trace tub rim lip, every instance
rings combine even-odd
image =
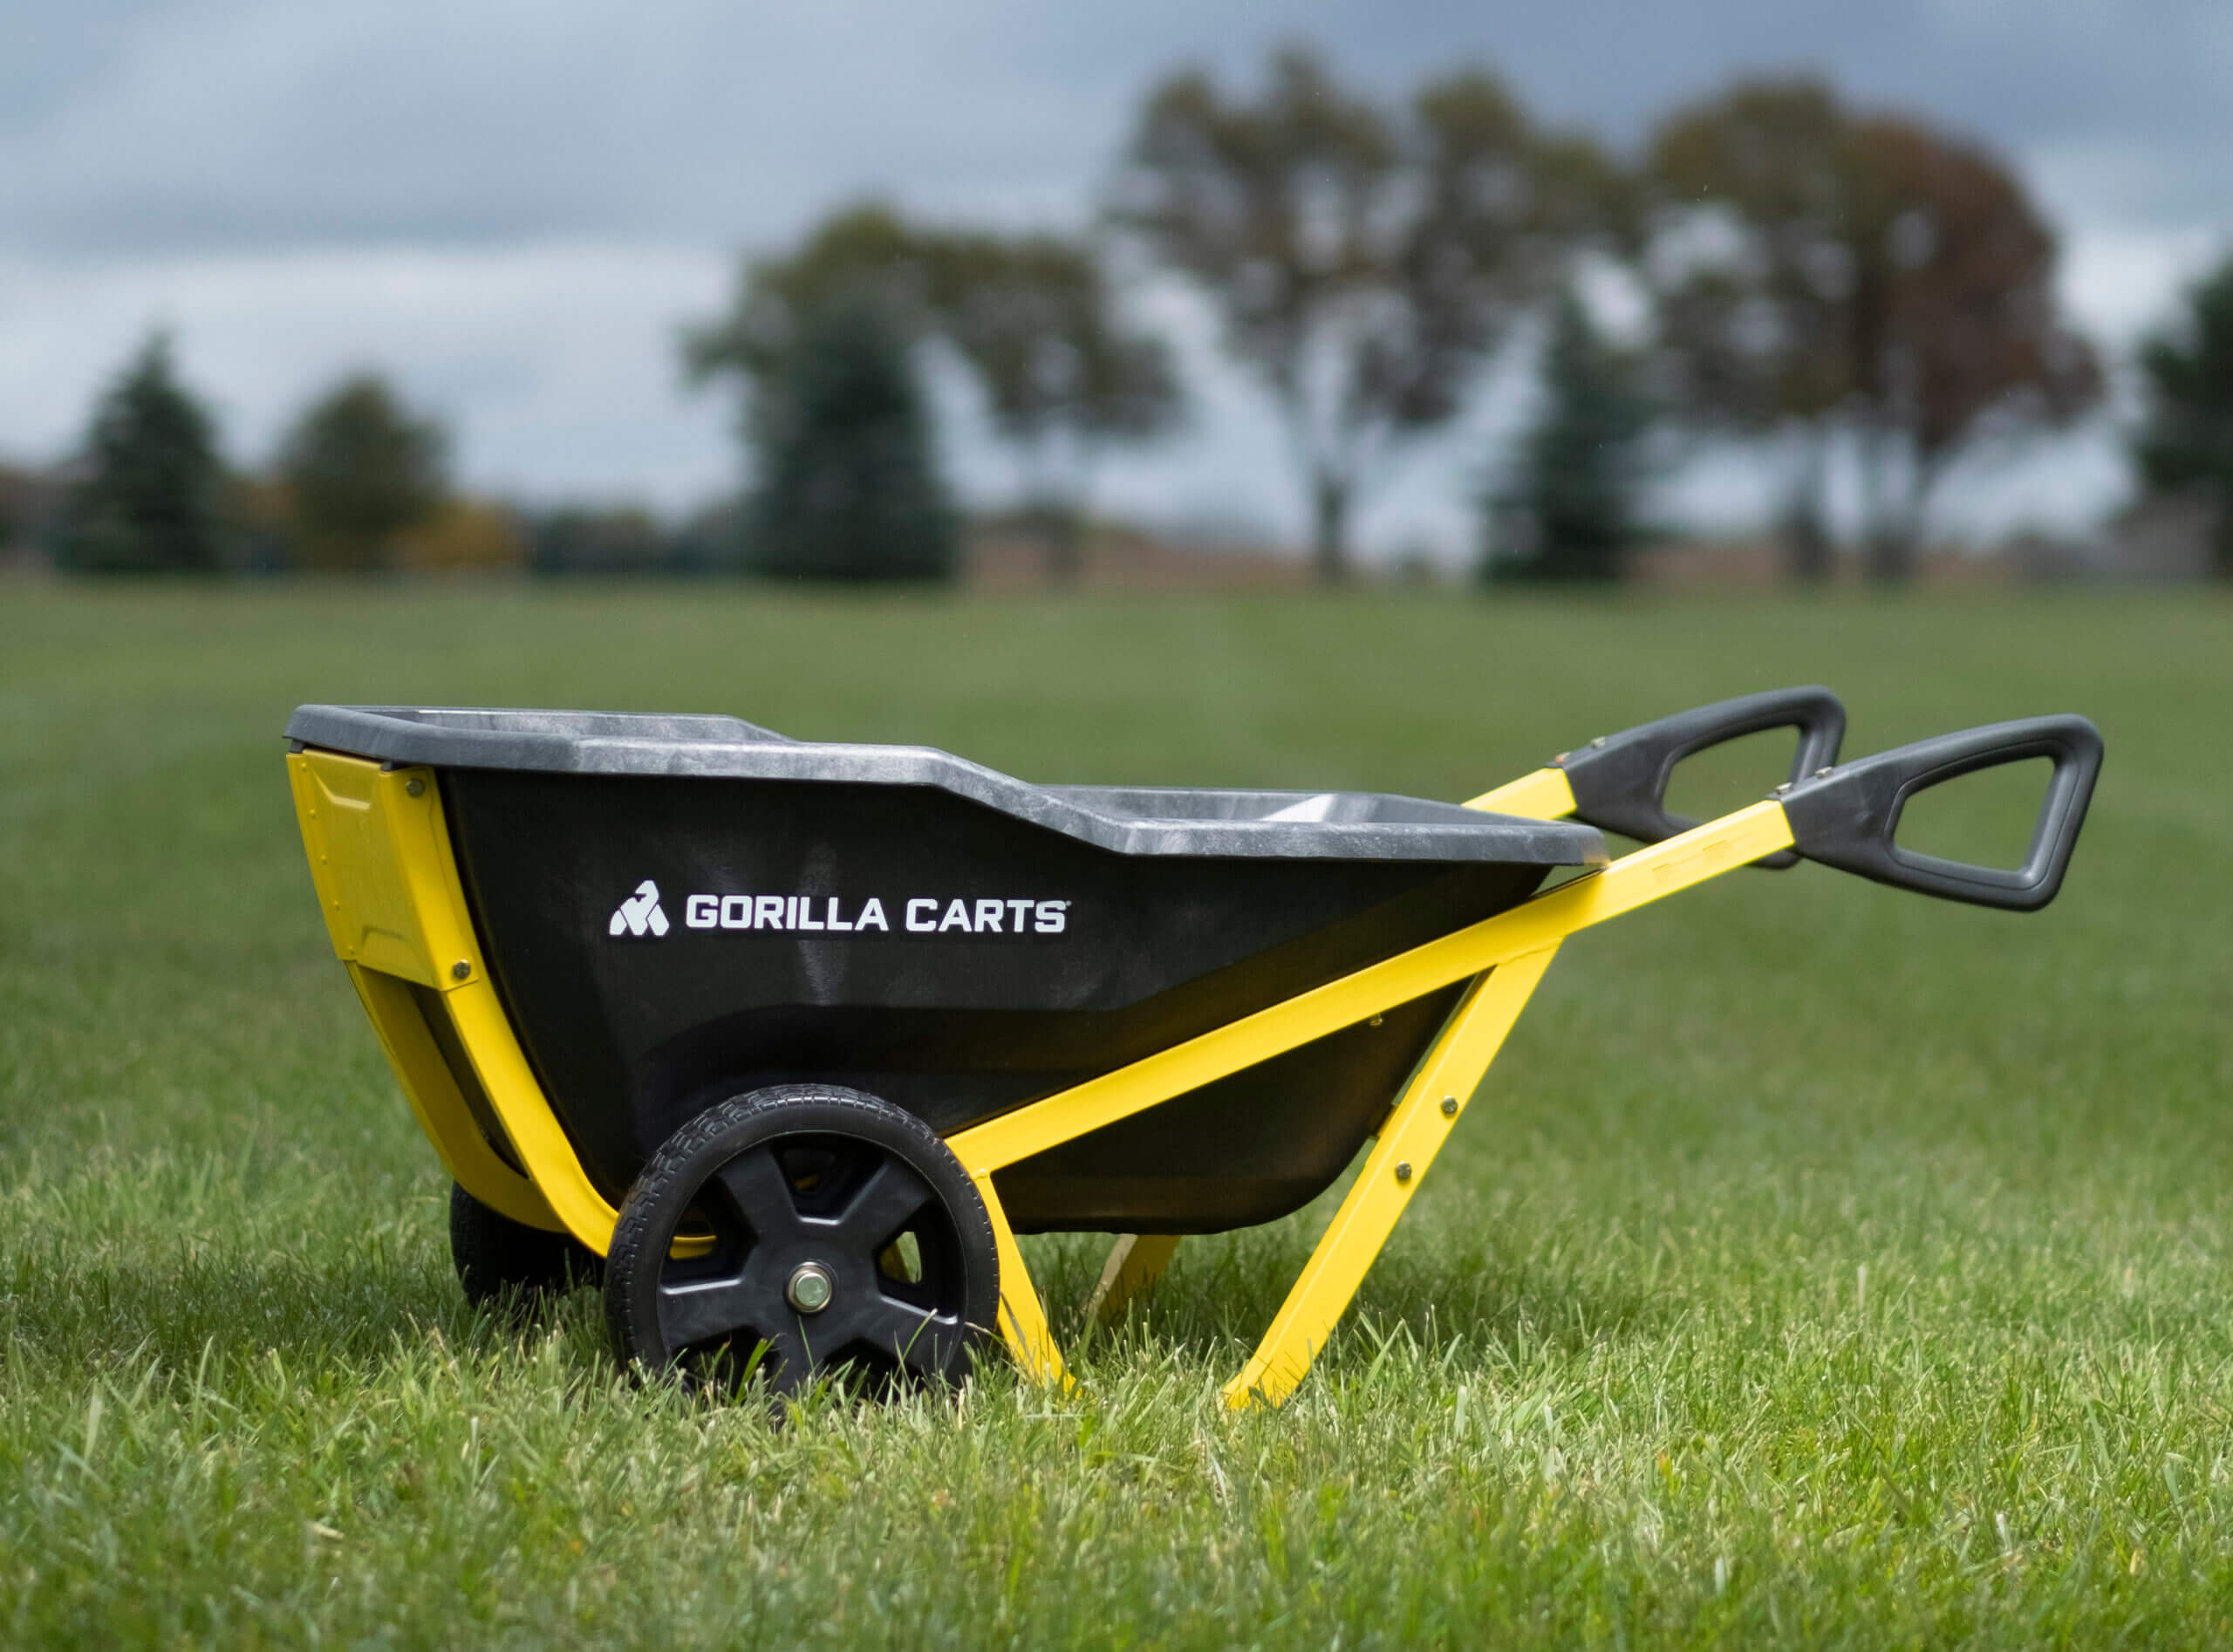
[[[1226,788],[1035,785],[931,747],[798,741],[734,717],[455,707],[309,705],[298,706],[285,727],[290,742],[393,764],[585,776],[799,781],[935,788],[1116,853],[1138,856],[1519,864],[1589,867],[1608,863],[1608,847],[1597,829],[1572,822],[1524,819],[1390,793]],[[1106,805],[1121,795],[1192,801],[1198,808],[1245,800],[1291,808],[1328,799],[1324,813],[1364,815],[1383,809],[1411,819],[1293,819],[1119,814]]]

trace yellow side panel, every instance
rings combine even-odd
[[[450,857],[435,785],[427,769],[386,770],[375,761],[308,750],[288,759],[305,849],[332,944],[341,960],[447,992],[479,974],[478,952],[460,912],[438,884]]]
[[[532,1226],[562,1226],[601,1254],[607,1248],[616,1212],[590,1182],[516,1041],[479,952],[444,823],[435,775],[427,768],[388,769],[373,761],[318,751],[290,754],[290,774],[312,876],[335,951],[348,966],[420,1123],[454,1177],[481,1201]],[[481,1139],[455,1082],[398,981],[414,982],[443,993],[462,1049],[509,1143],[530,1174],[521,1179]]]

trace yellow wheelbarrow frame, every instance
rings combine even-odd
[[[1007,1167],[1457,982],[1470,984],[1396,1099],[1345,1196],[1256,1349],[1223,1390],[1228,1405],[1281,1404],[1325,1344],[1567,937],[1731,871],[1793,850],[1884,882],[1952,898],[2026,911],[2045,904],[2059,885],[2100,761],[2100,735],[2081,718],[2035,719],[1950,735],[1841,768],[1813,761],[1834,754],[1844,721],[1808,723],[1827,691],[1800,690],[1724,703],[1611,737],[1468,802],[1474,809],[1543,820],[1574,816],[1639,834],[1663,835],[1675,826],[1663,808],[1667,772],[1694,750],[1758,728],[1793,724],[1809,731],[1797,780],[1765,800],[1672,835],[1492,916],[944,1139],[975,1185],[991,1221],[999,1259],[999,1334],[1024,1371],[1048,1383],[1070,1380],[993,1178]],[[417,1118],[454,1181],[512,1221],[571,1236],[603,1256],[618,1214],[588,1177],[516,1039],[481,955],[446,824],[436,771],[304,748],[287,756],[297,816],[326,927]],[[1897,850],[1890,837],[1907,795],[1958,774],[2025,757],[2049,757],[2056,771],[2025,866],[2014,873],[1965,867]],[[1118,1238],[1089,1306],[1107,1318],[1160,1275],[1178,1246],[1176,1237]]]

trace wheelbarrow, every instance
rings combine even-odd
[[[1109,1317],[1157,1278],[1182,1237],[1267,1222],[1301,1208],[1372,1146],[1260,1345],[1224,1391],[1230,1403],[1281,1403],[1308,1372],[1566,937],[1738,868],[1809,859],[1905,890],[2015,911],[2043,908],[2061,886],[2102,759],[2097,730],[2075,715],[1994,724],[1840,764],[1844,712],[1827,690],[1804,687],[1729,700],[1595,741],[1464,805],[1374,794],[1032,785],[931,748],[796,741],[729,717],[311,705],[291,717],[288,764],[306,852],[329,932],[415,1114],[453,1178],[452,1252],[470,1296],[516,1302],[600,1277],[612,1343],[624,1363],[789,1391],[817,1381],[955,1380],[992,1335],[1035,1377],[1069,1381],[1016,1235],[1074,1230],[1117,1235],[1090,1307]],[[1915,854],[1895,842],[1903,807],[1917,792],[1983,768],[2035,758],[2052,765],[2026,857],[2006,870]],[[1668,813],[1669,777],[1683,758],[1743,734],[1795,729],[1794,767],[1766,799],[1701,825]],[[1612,860],[1604,830],[1645,845]]]

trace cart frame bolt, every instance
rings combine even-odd
[[[1835,766],[1824,766],[1814,771],[1814,777],[1818,779],[1826,778],[1834,774]]]
[[[1459,1102],[1454,1096],[1446,1096],[1442,1101],[1440,1105],[1443,1115],[1447,1117],[1454,1117],[1459,1110]]]
[[[415,799],[424,795],[426,788],[423,779],[414,777],[407,782],[406,787],[406,795]]]
[[[1407,1159],[1397,1163],[1394,1170],[1396,1180],[1400,1184],[1407,1184],[1412,1178],[1412,1166]]]
[[[451,974],[455,980],[462,981],[469,978],[472,973],[472,966],[469,961],[461,959],[452,965]]]
[[[801,1263],[792,1273],[785,1288],[785,1298],[796,1311],[808,1314],[817,1314],[828,1307],[834,1296],[835,1280],[828,1267],[816,1260]]]

